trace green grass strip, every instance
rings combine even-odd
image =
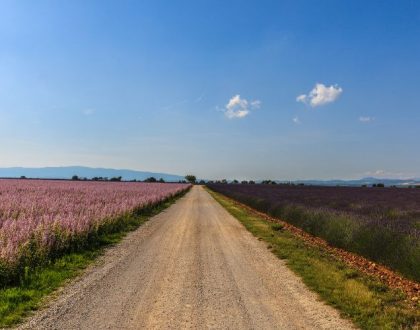
[[[302,278],[303,282],[320,296],[324,301],[338,309],[343,316],[349,318],[358,326],[363,329],[415,329],[419,328],[420,310],[405,302],[405,297],[403,293],[389,288],[373,278],[364,275],[340,261],[321,248],[315,247],[306,243],[301,239],[288,232],[279,224],[274,224],[237,205],[231,200],[220,194],[207,189],[210,194],[232,215],[236,218],[257,238],[266,242],[273,253],[278,257],[285,260],[289,268]]]
[[[39,308],[46,300],[47,296],[70,280],[81,274],[84,269],[103,253],[105,248],[121,241],[126,234],[136,229],[148,220],[173,204],[180,197],[185,194],[183,192],[175,197],[171,198],[160,204],[153,207],[124,218],[124,227],[116,232],[101,234],[98,239],[94,244],[83,250],[75,252],[69,253],[53,261],[48,265],[29,272],[19,286],[10,286],[0,290],[0,328],[9,327],[15,325],[31,312]]]

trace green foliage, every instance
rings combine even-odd
[[[277,184],[277,182],[273,180],[264,180],[260,183],[263,184],[273,184],[273,185]]]
[[[271,225],[272,230],[276,231],[280,231],[284,229],[284,226],[282,224],[278,223],[274,224]]]
[[[196,183],[196,176],[191,174],[189,174],[185,176],[185,178],[189,183],[194,184]]]
[[[102,176],[98,177],[96,176],[91,178],[92,181],[121,181],[122,177],[116,177],[109,179],[107,178],[109,177],[100,177]],[[137,180],[133,179],[135,180],[130,180],[134,182]],[[84,180],[87,180],[87,178],[84,178]],[[79,179],[80,181],[80,178]]]
[[[378,183],[376,184],[372,184],[372,187],[380,188],[384,188],[386,186],[382,183]]]
[[[144,182],[153,183],[157,182],[156,178],[152,177],[150,177],[146,179],[145,178]]]

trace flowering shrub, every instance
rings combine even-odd
[[[209,184],[210,188],[270,215],[281,219],[301,228],[311,234],[322,238],[333,245],[359,254],[388,266],[415,280],[420,281],[420,193],[419,189],[387,188],[380,189],[372,188],[274,185],[260,184],[256,185],[242,184]]]
[[[60,251],[71,248],[87,239],[105,227],[113,226],[125,216],[138,210],[155,205],[187,189],[190,185],[184,184],[146,183],[130,183],[82,182],[43,180],[0,180],[0,282],[5,269],[13,269],[20,266],[23,259],[27,260],[31,258],[38,260],[47,257],[56,251]]]

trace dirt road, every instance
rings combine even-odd
[[[320,302],[284,264],[267,250],[266,245],[256,239],[235,219],[229,214],[201,187],[194,187],[186,196],[131,234],[119,245],[107,251],[98,264],[92,267],[78,280],[66,287],[58,298],[46,309],[38,313],[20,328],[29,329],[174,329],[180,328],[217,329],[339,329],[353,328],[349,322],[342,319],[334,309]]]

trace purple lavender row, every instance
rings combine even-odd
[[[321,237],[333,245],[364,256],[374,261],[388,266],[417,281],[420,281],[420,189],[399,188],[335,187],[256,184],[209,184],[210,188],[275,217],[279,218],[299,227],[313,235]]]

